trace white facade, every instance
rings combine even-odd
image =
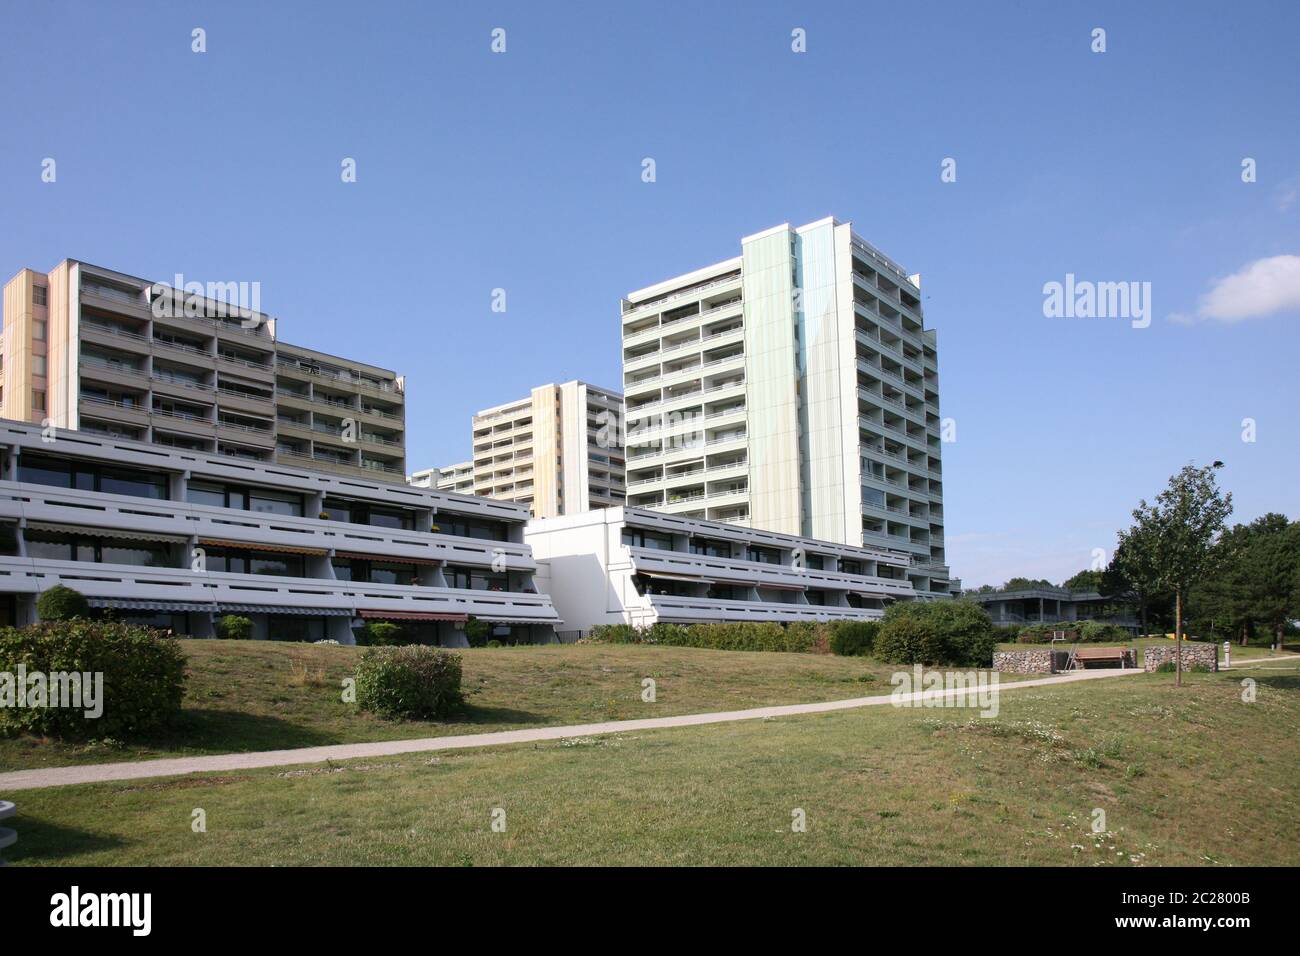
[[[434,481],[438,488],[514,502],[527,506],[535,517],[549,517],[623,504],[624,498],[624,453],[618,438],[623,405],[621,394],[579,381],[535,387],[527,397],[477,412],[472,419],[473,460],[414,474],[411,481]]]
[[[917,596],[906,574],[910,555],[898,550],[857,547],[634,508],[610,508],[576,515],[530,521],[524,538],[538,564],[536,579],[540,589],[551,597],[568,630],[584,632],[597,624],[628,624],[642,628],[656,622],[873,620],[880,618],[887,603]]]
[[[407,477],[408,484],[420,488],[433,488],[437,490],[469,495],[473,495],[473,465],[469,460],[440,468],[430,468],[415,472]]]
[[[852,232],[851,225],[827,219],[797,228],[784,225],[741,239],[742,255],[629,294],[622,304],[628,505],[852,545],[878,546],[907,553],[912,560],[906,573],[922,596],[951,593],[944,551],[940,416],[935,332],[924,329],[919,281]]]
[[[551,602],[534,584],[535,563],[523,537],[527,510],[511,504],[202,453],[174,450],[78,432],[50,431],[25,423],[0,420],[0,611],[10,624],[33,621],[37,595],[57,583],[84,593],[94,607],[111,608],[120,615],[164,617],[177,632],[206,638],[220,614],[241,614],[254,620],[255,636],[353,641],[354,629],[373,619],[401,622],[421,640],[463,646],[468,617],[492,624],[498,635],[533,641],[552,640],[558,619]]]

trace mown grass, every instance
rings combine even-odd
[[[7,854],[17,864],[287,865],[334,864],[640,864],[1295,865],[1300,862],[1300,666],[1288,661],[1250,670],[1258,693],[1255,703],[1242,701],[1242,673],[1189,674],[1179,690],[1170,675],[1154,674],[1007,692],[996,719],[980,719],[970,710],[876,707],[846,712],[317,766],[40,790],[17,794],[19,840]],[[794,811],[806,813],[807,832],[791,832]],[[192,832],[194,810],[205,811],[207,832]],[[505,811],[505,832],[493,832],[492,813]],[[1092,830],[1097,809],[1106,813],[1100,832]]]
[[[619,645],[529,646],[462,650],[465,709],[449,721],[386,721],[361,712],[342,700],[342,680],[352,676],[362,648],[251,641],[183,641],[189,675],[182,718],[172,730],[127,745],[112,740],[66,743],[28,736],[0,740],[0,771],[173,756],[265,750],[478,732],[830,700],[890,692],[889,675],[899,668],[862,658]],[[643,678],[654,678],[657,701],[653,706],[641,700]]]

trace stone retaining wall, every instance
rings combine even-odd
[[[993,657],[993,670],[1005,673],[1026,674],[1047,674],[1055,672],[1054,658],[1057,652],[1046,649],[1027,649],[1011,651],[995,651]]]
[[[1198,665],[1212,671],[1218,671],[1218,644],[1184,641],[1182,645],[1182,660],[1184,669],[1190,669]],[[1176,649],[1174,641],[1170,641],[1166,644],[1147,646],[1144,651],[1144,669],[1149,672],[1156,670],[1164,663],[1172,663],[1175,659]]]

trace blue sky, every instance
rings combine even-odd
[[[738,253],[740,235],[835,215],[923,279],[927,323],[939,330],[943,414],[956,420],[957,440],[944,449],[949,562],[969,587],[1021,573],[1061,580],[1109,547],[1139,496],[1152,496],[1184,461],[1221,459],[1242,521],[1272,509],[1300,517],[1299,318],[1289,256],[1300,256],[1300,70],[1295,57],[1300,15],[1295,3],[987,4],[736,3],[399,4],[53,3],[9,5],[0,81],[11,131],[0,153],[0,272],[79,258],[150,278],[257,281],[285,339],[396,369],[408,375],[408,451],[411,467],[446,464],[469,454],[469,414],[545,382],[578,379],[620,385],[618,299],[627,291]],[[1046,319],[1042,287],[1069,274],[1096,281],[1150,281],[1155,319],[1143,330],[1122,319]],[[1224,289],[1250,316],[1225,322],[1213,285],[1261,260],[1271,264]],[[357,183],[340,182],[342,158],[357,159]],[[506,29],[507,53],[489,51],[492,28]],[[939,181],[943,158],[957,159],[957,182]],[[206,29],[208,52],[191,52],[192,28]],[[507,289],[507,313],[489,310],[495,287]],[[807,53],[791,52],[792,29],[807,30]],[[43,158],[57,160],[57,182],[40,181]],[[640,181],[642,158],[656,160],[657,182]],[[1256,160],[1257,182],[1242,183],[1242,158]],[[1242,418],[1256,420],[1257,441],[1242,442]],[[1106,29],[1106,52],[1089,49],[1095,27]]]

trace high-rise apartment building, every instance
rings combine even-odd
[[[621,394],[579,381],[539,386],[527,397],[477,412],[472,421],[473,459],[469,462],[412,474],[412,483],[474,494],[528,505],[535,517],[551,517],[624,504],[624,458],[618,435],[623,403]],[[466,468],[472,469],[472,484],[466,486]]]
[[[415,487],[428,488],[465,494],[473,494],[474,474],[473,463],[469,460],[440,468],[430,468],[415,472],[408,477],[408,483]]]
[[[5,285],[0,404],[1,417],[183,449],[399,482],[405,475],[404,380],[391,371],[278,341],[275,319],[217,296],[177,289],[75,260],[65,260],[47,273],[24,269]]]
[[[829,218],[796,228],[785,224],[741,239],[741,255],[631,293],[622,302],[628,505],[856,546],[883,547],[909,555],[907,576],[920,597],[953,591],[945,561],[938,371],[935,331],[924,328],[919,276],[911,275],[852,231],[851,225]]]

